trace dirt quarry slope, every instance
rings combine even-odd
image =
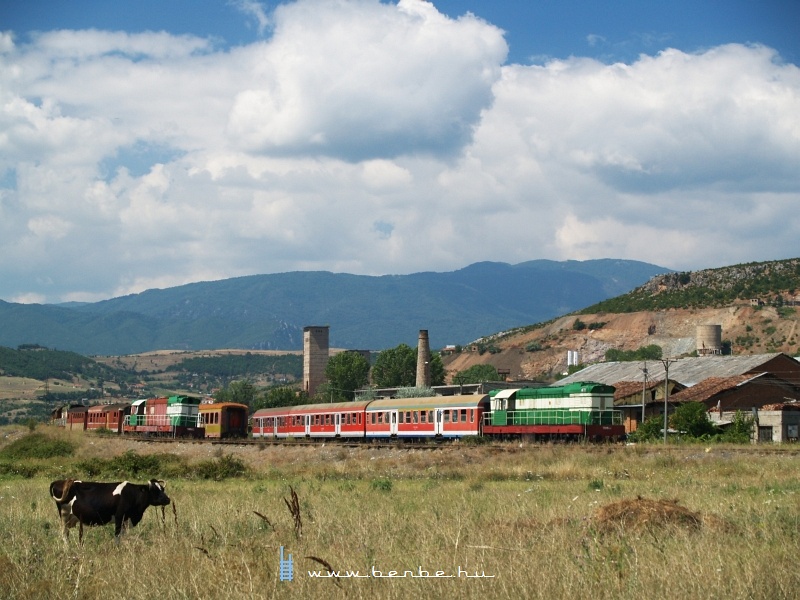
[[[511,380],[550,378],[567,370],[567,351],[578,351],[582,365],[602,361],[608,349],[633,350],[650,345],[660,345],[664,356],[688,356],[696,350],[697,327],[701,325],[721,325],[723,343],[729,344],[733,354],[752,354],[770,352],[785,352],[793,356],[797,351],[799,313],[793,308],[756,307],[747,303],[719,308],[693,309],[673,309],[662,311],[615,314],[603,313],[565,316],[544,324],[492,336],[479,340],[485,347],[494,346],[494,352],[480,352],[478,344],[464,347],[461,353],[443,357],[445,366],[451,376],[476,364],[490,364],[499,369],[507,369]]]

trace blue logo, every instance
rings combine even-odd
[[[293,561],[292,554],[288,554],[288,558],[284,559],[284,548],[282,545],[280,548],[280,566],[279,575],[281,581],[293,581]]]

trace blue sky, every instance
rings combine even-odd
[[[87,301],[201,280],[299,270],[379,274],[453,270],[483,259],[514,263],[532,259],[627,258],[685,270],[800,256],[797,205],[800,198],[800,2],[740,0],[705,2],[527,2],[308,0],[281,3],[250,0],[72,1],[0,2],[0,299],[19,302]]]
[[[509,61],[526,63],[548,57],[565,58],[571,55],[589,56],[605,60],[633,60],[640,53],[652,53],[668,46],[690,51],[728,43],[762,43],[777,49],[785,60],[797,63],[800,58],[800,38],[797,34],[797,25],[800,21],[800,2],[788,0],[698,0],[694,1],[610,0],[482,1],[447,0],[433,3],[440,11],[454,18],[470,12],[503,29],[509,46]],[[220,0],[148,0],[109,2],[105,0],[37,0],[31,3],[8,0],[0,5],[0,22],[3,29],[12,29],[22,37],[27,31],[39,30],[92,28],[129,31],[164,30],[172,33],[214,37],[227,46],[249,44],[268,35],[253,15],[247,18],[243,3]],[[266,16],[279,2],[261,2],[262,11]]]

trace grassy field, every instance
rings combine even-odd
[[[39,429],[76,447],[72,457],[21,460],[28,468],[26,478],[7,473],[0,481],[0,598],[150,599],[207,598],[509,598],[794,598],[800,588],[800,573],[795,565],[800,538],[800,486],[796,452],[746,453],[734,447],[649,447],[605,448],[509,446],[497,448],[455,446],[433,450],[278,447],[225,449],[187,444],[165,447],[69,435]],[[140,525],[126,533],[115,546],[112,527],[86,529],[82,546],[74,530],[67,546],[60,539],[57,514],[47,490],[51,478],[86,477],[86,465],[96,467],[113,456],[138,457],[155,456],[154,469],[168,472],[167,490],[174,503],[164,511],[151,507]],[[242,466],[238,477],[212,479],[196,466],[231,462]],[[0,434],[0,462],[6,447],[30,434],[19,427]],[[293,580],[280,579],[280,548],[293,560]],[[328,574],[324,562],[338,572],[339,579],[314,577],[309,572]],[[138,473],[137,482],[166,473]],[[291,511],[294,490],[299,511]]]

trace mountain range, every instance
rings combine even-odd
[[[432,347],[468,342],[507,329],[544,321],[628,292],[669,269],[638,261],[602,259],[585,261],[534,260],[518,264],[480,262],[452,272],[424,272],[406,275],[367,276],[324,272],[296,272],[249,276],[152,290],[93,303],[53,305],[19,304],[0,301],[0,345],[12,347],[33,343],[88,355],[122,355],[162,349],[195,350],[222,348],[301,350],[304,326],[329,324],[331,347],[378,350],[404,343],[415,346],[419,329],[428,329]]]

